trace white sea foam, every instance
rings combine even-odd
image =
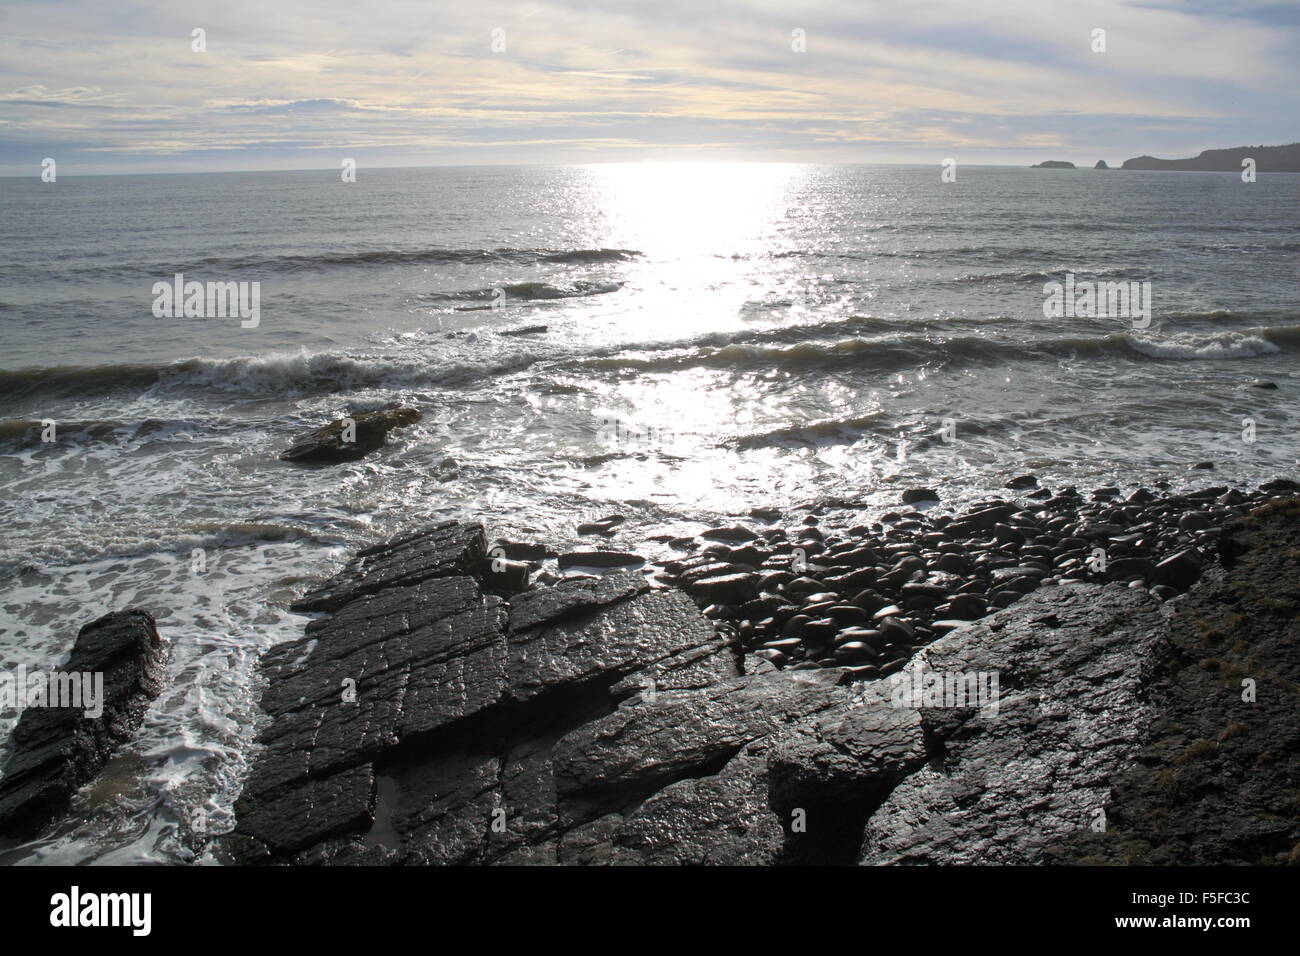
[[[1171,359],[1231,359],[1248,358],[1279,353],[1279,347],[1259,336],[1230,332],[1229,333],[1197,335],[1183,334],[1160,337],[1126,334],[1127,345],[1136,351],[1154,358]]]

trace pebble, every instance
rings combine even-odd
[[[577,567],[610,568],[645,564],[645,558],[639,555],[629,553],[608,551],[598,552],[569,552],[558,556],[557,562],[560,568]]]
[[[734,543],[742,543],[754,540],[758,537],[757,533],[747,528],[739,526],[709,529],[701,533],[700,537],[707,540]]]
[[[938,493],[932,489],[926,488],[909,488],[904,491],[901,497],[901,504],[912,504],[927,501],[939,501],[940,497]]]

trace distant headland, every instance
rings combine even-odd
[[[1253,159],[1258,172],[1300,172],[1300,142],[1276,146],[1244,146],[1205,150],[1195,157],[1183,159],[1161,159],[1146,155],[1126,160],[1117,168],[1125,170],[1176,170],[1240,172],[1244,158]],[[1075,163],[1059,160],[1049,160],[1032,166],[1032,168],[1076,169]],[[1103,160],[1098,160],[1093,169],[1113,169]]]

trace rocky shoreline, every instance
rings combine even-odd
[[[1275,551],[1300,545],[1292,482],[1280,480],[1249,494],[1220,487],[1174,496],[1148,490],[1046,491],[1028,476],[1011,483],[1016,496],[949,513],[925,488],[908,491],[904,509],[863,525],[851,504],[825,504],[793,517],[762,510],[747,523],[672,542],[690,555],[650,568],[637,555],[592,549],[557,553],[542,543],[488,540],[481,526],[451,522],[361,551],[336,577],[303,597],[297,608],[321,613],[301,640],[277,647],[264,659],[266,728],[225,846],[231,861],[299,863],[1043,863],[1141,859],[1138,819],[1152,799],[1139,782],[1123,790],[1122,773],[1158,740],[1165,712],[1153,702],[1186,626],[1181,608],[1242,575],[1260,577]],[[1294,782],[1297,722],[1272,724],[1295,712],[1293,604],[1270,633],[1272,711],[1264,712],[1277,783]],[[934,687],[933,674],[994,676],[994,707],[899,702],[899,686]],[[1300,837],[1291,821],[1252,830],[1251,861],[1280,862]],[[613,516],[585,525],[581,535],[610,535],[620,522]],[[1226,690],[1206,708],[1213,722],[1235,705]],[[1237,792],[1220,802],[1245,806],[1248,796]]]

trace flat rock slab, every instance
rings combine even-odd
[[[0,780],[0,834],[23,837],[32,835],[68,807],[75,792],[99,772],[116,749],[136,731],[151,701],[162,691],[167,650],[151,613],[140,608],[107,614],[81,628],[67,664],[42,675],[58,674],[60,679],[76,677],[78,686],[93,688],[102,677],[102,698],[98,700],[60,701],[47,700],[40,706],[26,706],[9,740],[11,754]],[[27,674],[29,686],[38,675]],[[87,710],[98,711],[98,716],[87,716]]]
[[[484,534],[479,526],[442,526],[364,551],[304,604],[334,608],[333,615],[311,622],[304,638],[269,653],[262,668],[270,680],[261,704],[273,720],[260,736],[262,748],[236,809],[239,835],[250,839],[238,852],[253,859],[301,853],[330,856],[328,842],[337,832],[379,830],[389,835],[365,845],[366,860],[389,854],[410,862],[456,862],[488,851],[478,841],[450,837],[451,830],[481,837],[488,826],[482,811],[484,786],[472,782],[487,767],[498,799],[511,779],[525,819],[556,821],[554,788],[550,750],[558,736],[638,692],[644,683],[670,692],[739,676],[735,656],[684,593],[649,589],[641,575],[617,574],[523,593],[509,603],[483,592],[477,580],[461,571],[478,569]],[[514,849],[497,840],[492,853]]]

